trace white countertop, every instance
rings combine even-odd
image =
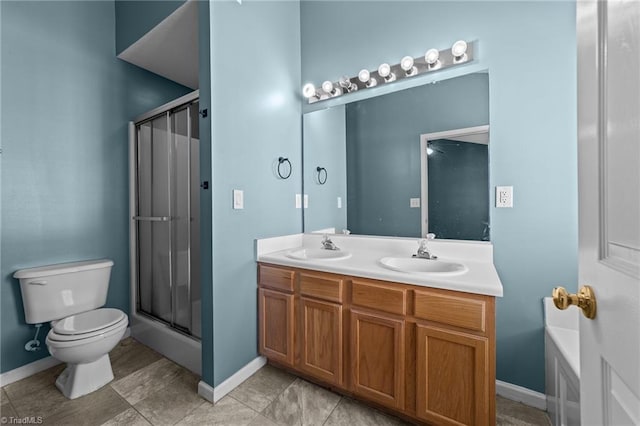
[[[335,260],[299,260],[286,256],[291,251],[304,248],[321,248],[322,235],[314,234],[298,234],[294,235],[257,240],[257,261],[267,263],[332,273],[356,276],[415,285],[501,297],[503,293],[502,285],[493,263],[493,248],[489,242],[478,242],[447,240],[433,240],[428,243],[429,251],[438,256],[438,260],[462,263],[469,269],[464,274],[452,276],[441,276],[434,274],[397,272],[386,268],[379,263],[379,259],[389,256],[402,257],[410,257],[418,248],[418,238],[400,238],[345,235],[330,235],[331,240],[343,251],[351,253],[352,257]]]

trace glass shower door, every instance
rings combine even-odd
[[[199,328],[200,322],[199,311],[194,313],[194,300],[199,301],[199,170],[198,101],[176,108],[137,125],[137,214],[134,218],[137,224],[137,257],[138,261],[137,306],[138,311],[167,323],[172,327],[184,333],[200,337]]]
[[[173,152],[172,186],[172,250],[174,258],[173,279],[174,289],[173,322],[175,326],[190,331],[197,336],[201,333],[193,333],[194,329],[199,329],[199,316],[194,319],[192,301],[196,296],[199,301],[199,294],[192,294],[195,289],[194,282],[199,274],[199,250],[194,248],[199,248],[199,185],[199,140],[197,132],[198,118],[198,102],[174,110],[171,115],[172,133],[172,139],[171,148]]]
[[[168,113],[138,125],[137,156],[138,163],[137,214],[134,218],[137,222],[138,236],[138,310],[167,322],[172,321],[172,302],[171,298],[172,280],[172,239],[170,198],[171,194],[170,176],[171,154],[169,127],[169,115]]]

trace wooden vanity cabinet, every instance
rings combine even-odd
[[[354,308],[351,312],[351,356],[352,390],[355,394],[394,409],[404,410],[405,370],[404,321],[387,315],[360,311]]]
[[[494,297],[270,265],[259,264],[259,352],[272,361],[346,394],[362,398],[418,422],[436,425],[495,425],[495,301]]]
[[[351,282],[351,364],[352,390],[355,394],[397,410],[403,410],[405,405],[405,316],[407,309],[407,289],[400,287],[393,287],[378,281],[353,278]]]
[[[290,270],[260,265],[258,272],[258,282],[260,286],[258,294],[259,340],[259,352],[268,358],[284,365],[294,366],[294,280],[295,273]]]
[[[495,310],[494,297],[434,289],[425,288],[414,291],[414,315],[416,322],[416,417],[433,424],[442,425],[473,425],[482,426],[495,424]]]
[[[296,327],[300,342],[299,346],[300,352],[298,366],[303,372],[316,377],[332,385],[342,386],[344,381],[343,368],[344,357],[343,340],[343,314],[344,280],[321,274],[300,272],[299,277],[299,312]]]

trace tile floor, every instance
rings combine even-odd
[[[123,341],[110,353],[115,380],[98,391],[75,400],[68,400],[55,388],[54,380],[64,367],[60,365],[4,387],[0,390],[2,424],[11,417],[22,419],[26,417],[42,418],[42,423],[49,425],[121,425],[125,426],[162,425],[226,425],[230,426],[311,425],[383,426],[406,425],[403,421],[370,408],[352,399],[341,396],[270,366],[264,367],[214,406],[197,395],[198,377],[130,338]],[[546,413],[503,398],[498,397],[498,425],[528,426],[550,424]]]

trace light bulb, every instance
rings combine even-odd
[[[332,97],[334,97],[338,96],[342,94],[342,89],[339,87],[334,87],[334,84],[330,81],[328,80],[323,82],[321,86],[323,91],[325,92]]]
[[[412,68],[414,63],[414,59],[410,56],[406,56],[401,59],[400,63],[401,67],[404,71],[410,71]]]
[[[425,61],[428,65],[432,66],[438,62],[439,56],[439,51],[436,49],[429,49],[425,54]]]
[[[427,155],[431,155],[435,152],[434,151],[431,147],[427,147]]]
[[[395,74],[391,72],[391,68],[389,64],[388,63],[384,63],[379,66],[378,70],[378,74],[382,77],[384,78],[385,82],[391,82],[395,80],[396,78]]]
[[[377,85],[377,83],[376,79],[371,77],[369,71],[365,69],[362,69],[358,74],[358,79],[362,82],[366,84],[366,87],[373,87]]]
[[[303,96],[308,99],[315,97],[316,97],[316,91],[315,87],[312,83],[308,83],[303,86],[302,91]]]
[[[453,45],[451,49],[452,54],[456,60],[460,60],[464,58],[467,48],[467,43],[463,40],[457,40]]]
[[[388,63],[384,63],[380,65],[378,69],[378,74],[382,77],[386,79],[390,74],[391,72],[391,68],[389,64]]]
[[[414,61],[413,57],[409,56],[406,56],[401,59],[400,64],[401,68],[405,71],[405,75],[408,76],[412,76],[417,74],[417,69],[414,65]]]

